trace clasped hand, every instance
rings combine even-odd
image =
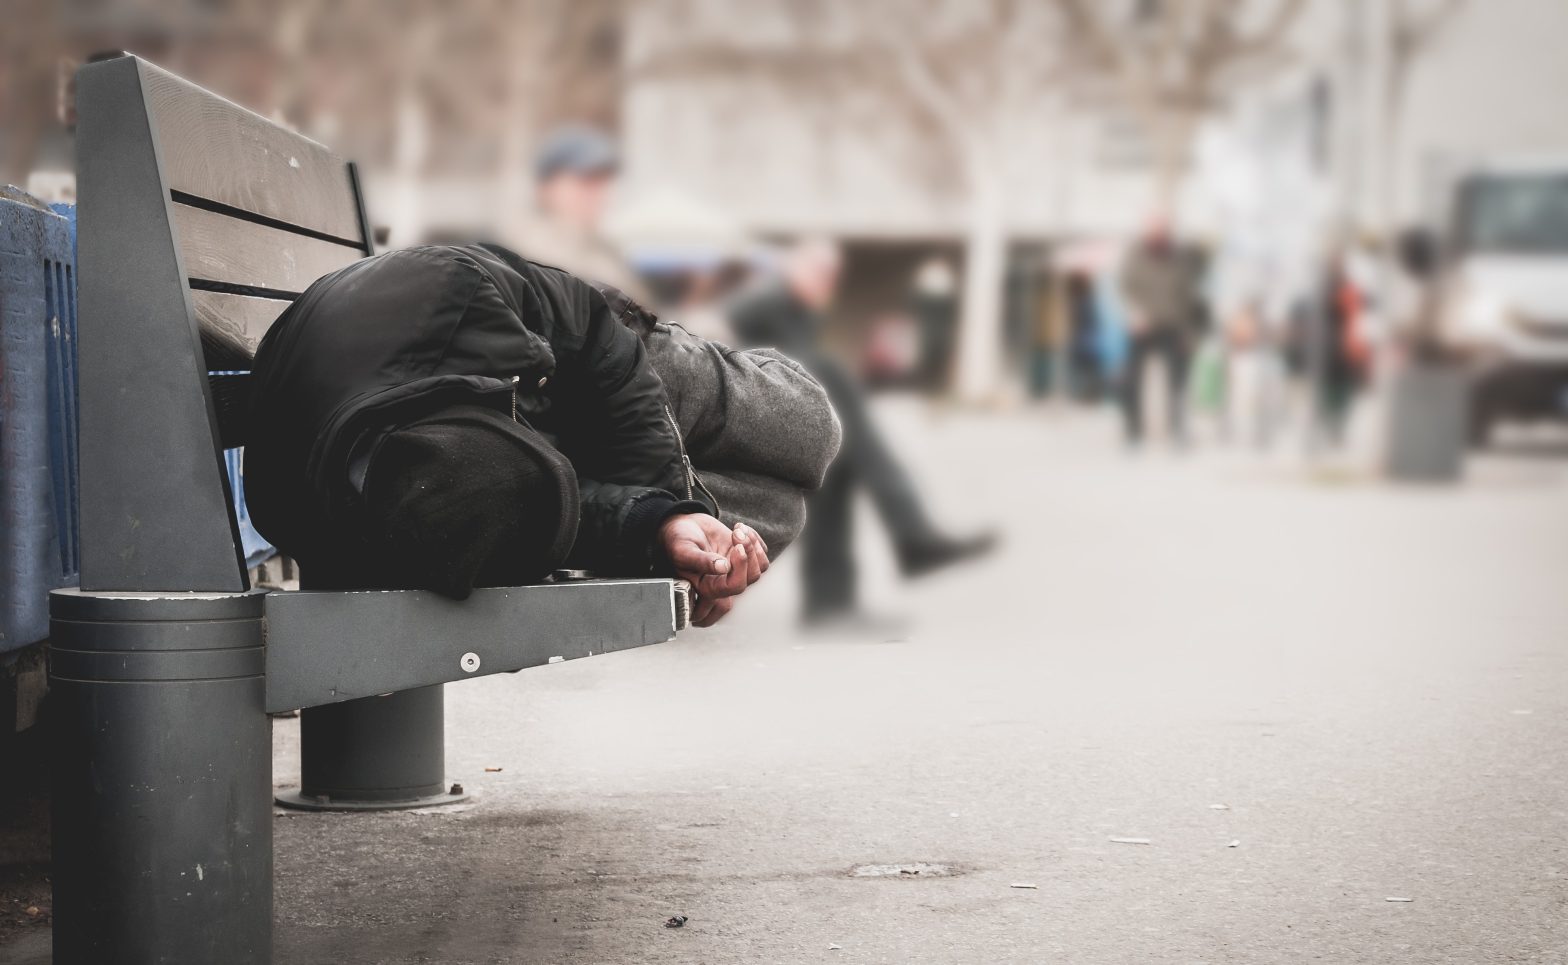
[[[736,597],[757,581],[769,566],[768,549],[758,532],[742,523],[730,528],[709,514],[679,514],[666,519],[659,532],[659,543],[678,576],[692,585],[695,596],[691,622],[700,627],[711,626],[731,610]]]

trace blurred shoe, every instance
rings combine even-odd
[[[898,552],[901,571],[907,578],[916,578],[957,563],[981,557],[994,551],[999,541],[996,532],[987,532],[960,538],[937,536],[906,545]]]

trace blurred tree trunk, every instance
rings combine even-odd
[[[957,340],[957,360],[953,389],[961,399],[984,400],[997,394],[1002,373],[1003,323],[1003,287],[1009,239],[1005,219],[1005,189],[1001,178],[986,160],[970,161],[968,219]]]
[[[386,211],[390,247],[404,247],[421,241],[425,232],[422,198],[429,139],[428,109],[417,75],[412,71],[403,71],[397,75],[392,114],[394,125],[392,168],[392,196]],[[422,19],[402,34],[402,60],[407,63],[427,63],[436,38],[436,25],[432,20]]]
[[[58,15],[47,0],[10,0],[5,7],[5,23],[0,29],[0,184],[11,183],[25,187],[46,131],[55,120],[61,59],[63,48],[58,28]]]
[[[1398,229],[1401,183],[1399,177],[1399,155],[1403,147],[1404,107],[1411,72],[1449,21],[1464,4],[1464,0],[1430,0],[1424,7],[1409,0],[1381,0],[1383,7],[1375,41],[1386,45],[1378,91],[1373,95],[1381,98],[1381,146],[1377,167],[1377,226],[1386,241],[1392,241]]]
[[[518,246],[525,233],[531,208],[529,168],[533,147],[533,130],[523,120],[529,116],[529,104],[535,92],[536,67],[529,49],[531,32],[529,19],[517,12],[500,27],[506,38],[505,45],[503,119],[496,169],[499,238],[509,245]]]

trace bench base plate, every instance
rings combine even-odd
[[[440,793],[410,800],[388,801],[359,801],[307,795],[301,790],[296,789],[277,794],[274,799],[277,805],[292,809],[310,811],[376,811],[399,810],[450,805],[464,802],[470,798],[470,793]]]

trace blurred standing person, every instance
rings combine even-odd
[[[1199,289],[1203,261],[1196,253],[1183,250],[1173,242],[1165,216],[1157,216],[1127,255],[1120,279],[1129,319],[1130,337],[1129,354],[1124,372],[1123,397],[1128,443],[1141,444],[1144,432],[1142,384],[1149,361],[1162,360],[1167,378],[1169,432],[1177,445],[1185,442],[1183,397],[1192,338],[1201,321],[1203,305]]]
[[[1072,310],[1069,292],[1053,277],[1046,287],[1044,296],[1025,309],[1028,326],[1028,383],[1031,398],[1038,400],[1054,394],[1060,394],[1062,389],[1060,374],[1062,369],[1071,367],[1062,365],[1062,347],[1069,329]]]
[[[1343,442],[1350,409],[1371,359],[1370,342],[1365,331],[1366,303],[1361,287],[1357,284],[1347,253],[1340,253],[1331,260],[1321,294],[1321,321],[1318,338],[1313,348],[1316,354],[1316,406],[1318,422],[1322,435],[1329,445],[1337,447]]]
[[[1250,296],[1244,298],[1225,326],[1225,364],[1223,406],[1223,424],[1226,436],[1231,442],[1263,449],[1271,440],[1277,400],[1278,364],[1266,323],[1261,298]]]
[[[864,390],[840,363],[830,358],[820,345],[825,313],[836,297],[842,266],[842,256],[835,242],[813,239],[799,243],[787,254],[782,277],[744,293],[731,307],[731,326],[743,345],[775,347],[800,362],[825,388],[843,426],[843,445],[822,486],[809,503],[806,529],[802,537],[805,598],[803,615],[808,624],[821,624],[853,619],[857,614],[856,570],[853,541],[853,500],[857,487],[865,486],[893,540],[899,566],[906,577],[918,576],[989,551],[996,541],[990,533],[960,539],[944,535],[931,521],[907,473],[872,420]]]
[[[645,305],[656,304],[650,292],[618,248],[603,232],[603,223],[620,166],[620,156],[616,143],[607,133],[588,125],[568,124],[555,129],[546,138],[535,158],[534,168],[537,217],[531,223],[521,246],[529,258],[560,268],[589,281],[610,285]]]
[[[1066,294],[1070,323],[1069,340],[1072,396],[1080,401],[1092,402],[1099,400],[1102,384],[1102,368],[1100,354],[1099,312],[1091,280],[1082,269],[1074,269],[1066,275]]]
[[[919,376],[924,388],[939,393],[946,387],[948,363],[951,353],[957,314],[957,282],[954,270],[948,259],[935,255],[922,263],[915,274],[911,303],[912,312],[918,321],[920,335]]]

